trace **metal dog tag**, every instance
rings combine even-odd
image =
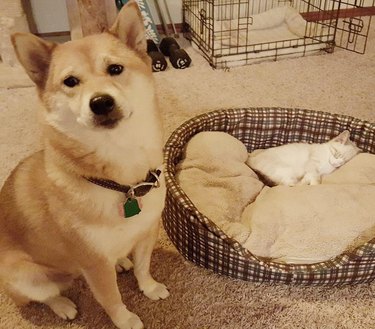
[[[141,212],[141,207],[136,197],[132,199],[130,198],[124,203],[123,207],[124,211],[124,216],[125,218],[129,218],[138,214]]]

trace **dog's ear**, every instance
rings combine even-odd
[[[51,58],[52,51],[56,45],[55,43],[45,41],[38,37],[29,33],[16,33],[11,36],[12,43],[19,61],[22,65],[33,82],[41,89],[44,87],[46,81]]]
[[[109,32],[116,36],[130,48],[135,50],[139,52],[146,52],[147,46],[146,36],[145,31],[142,15],[137,4],[135,0],[131,0],[122,8],[118,15],[116,20],[113,25],[109,30]]]

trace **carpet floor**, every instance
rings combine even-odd
[[[118,283],[128,308],[139,315],[148,329],[292,329],[297,328],[316,329],[367,329],[375,327],[375,284],[338,287],[308,287],[250,283],[219,276],[205,269],[199,268],[184,259],[169,241],[164,231],[161,231],[158,245],[153,255],[152,268],[153,275],[169,287],[171,295],[167,300],[156,302],[150,301],[139,292],[132,271],[118,276]],[[193,66],[185,70],[175,70],[170,65],[167,71],[154,74],[164,119],[166,137],[184,121],[198,114],[220,108],[243,107],[290,107],[311,109],[350,115],[375,122],[375,29],[371,28],[366,55],[360,55],[339,49],[330,54],[264,63],[232,69],[228,72],[211,69],[207,62],[186,43],[181,41],[193,60]],[[31,83],[19,69],[4,68],[0,65],[0,181],[0,186],[11,170],[22,158],[40,148],[39,133],[36,116],[37,98]],[[97,303],[83,280],[77,280],[74,285],[66,294],[78,305],[79,315],[73,322],[66,322],[57,318],[47,307],[37,304],[31,304],[20,308],[15,306],[10,299],[0,292],[0,329],[18,328],[25,329],[69,328],[74,329],[93,328],[97,329],[114,328],[109,318]]]

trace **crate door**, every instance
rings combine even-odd
[[[341,1],[333,0],[337,3],[335,5],[337,9],[337,25],[335,39],[336,46],[344,49],[363,54],[365,52],[371,21],[371,15],[375,15],[375,0],[339,0]]]

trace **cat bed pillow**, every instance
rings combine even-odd
[[[256,175],[245,163],[248,156],[246,146],[237,139],[224,132],[203,132],[194,136],[186,146],[184,158],[178,165],[176,178],[180,185],[191,200],[204,215],[213,219],[217,225],[229,235],[241,243],[245,242],[249,235],[249,229],[240,223],[240,217],[246,205],[253,201],[263,188],[263,184],[258,179]]]
[[[310,32],[306,30],[306,22],[296,9],[290,6],[279,6],[252,16],[250,21],[248,17],[241,18],[223,19],[220,15],[213,25],[215,33],[214,33],[216,41],[220,41],[223,46],[234,46],[232,47],[244,46],[248,44],[254,44],[284,40],[290,40],[303,37]],[[234,12],[232,15],[236,16]]]
[[[375,185],[344,184],[339,186],[331,185],[299,186],[292,187],[280,186],[264,189],[255,201],[246,208],[242,216],[242,223],[251,230],[248,240],[242,245],[255,255],[270,258],[274,261],[297,264],[301,263],[306,264],[322,262],[337,256],[344,252],[357,247],[368,241],[375,236],[375,218],[374,213]]]
[[[322,181],[323,184],[375,184],[375,155],[368,153],[360,153],[347,163],[329,175],[323,176]]]

